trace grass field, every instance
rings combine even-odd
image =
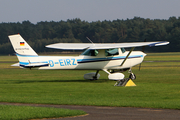
[[[62,117],[75,116],[79,115],[86,114],[85,112],[78,110],[72,110],[64,109],[54,108],[38,107],[22,106],[16,106],[4,105],[0,105],[0,120],[23,120],[34,119],[51,118],[57,118]]]
[[[144,61],[151,61],[149,62],[143,62],[141,66],[142,66],[140,72],[138,66],[133,68],[133,72],[135,73],[137,78],[134,82],[136,83],[137,87],[114,87],[115,81],[109,81],[107,77],[108,75],[102,71],[100,71],[101,76],[99,80],[95,81],[84,80],[83,77],[84,74],[93,71],[67,70],[39,70],[17,69],[11,69],[10,65],[17,62],[17,59],[13,56],[14,57],[4,56],[0,56],[0,97],[0,101],[5,102],[37,103],[48,104],[58,104],[81,105],[87,105],[108,106],[131,107],[138,107],[159,108],[176,109],[180,109],[180,61],[180,53],[148,53]],[[129,74],[126,71],[125,75],[127,78]],[[10,61],[5,63],[1,63],[3,61]],[[160,61],[158,62],[151,62],[153,61]],[[14,63],[9,63],[11,61]]]

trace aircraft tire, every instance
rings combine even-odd
[[[136,79],[136,75],[132,73],[130,73],[129,77],[131,80],[135,80]]]

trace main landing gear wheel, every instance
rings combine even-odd
[[[84,79],[91,80],[91,81],[99,79],[100,75],[99,73],[98,75],[99,70],[95,71],[97,72],[88,73],[84,75]]]
[[[98,79],[97,76],[99,72],[99,70],[97,70],[95,76],[92,77],[94,78],[90,80],[97,80]]]

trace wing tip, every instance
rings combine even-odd
[[[149,45],[150,47],[157,46],[167,45],[171,42],[165,41],[160,41],[162,42],[157,42]]]

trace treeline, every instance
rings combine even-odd
[[[167,46],[159,47],[155,47],[150,49],[147,47],[146,51],[151,52],[178,52],[180,47],[180,18],[171,17],[167,20],[153,19],[155,20],[141,18],[139,17],[134,17],[133,19],[119,20],[119,19],[111,21],[100,21],[92,22],[82,21],[78,18],[70,20],[65,21],[53,22],[55,21],[47,22],[39,22],[36,24],[34,24],[29,21],[24,21],[21,23],[0,23],[0,54],[10,54],[14,53],[12,47],[8,38],[8,34],[9,35],[20,33],[23,38],[29,43],[36,52],[49,52],[55,50],[44,48],[44,46],[49,44],[63,42],[81,42],[85,43],[90,42],[85,38],[88,37],[95,43],[110,43],[133,42],[143,42],[146,38],[146,41],[155,41],[159,40],[168,41],[171,43]]]

